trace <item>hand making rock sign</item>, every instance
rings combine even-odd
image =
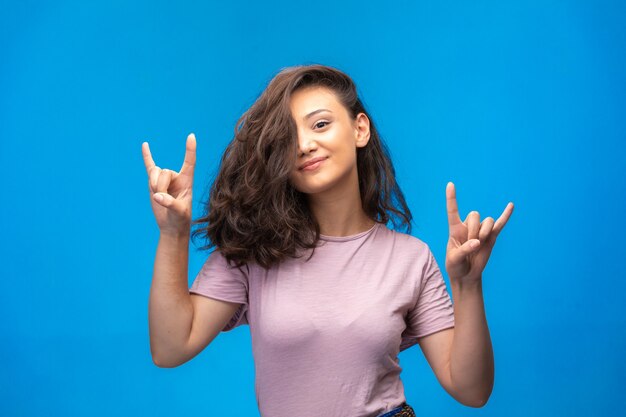
[[[486,217],[481,223],[479,214],[476,210],[469,213],[462,223],[459,215],[454,184],[449,182],[446,188],[447,210],[449,226],[449,238],[447,246],[445,267],[451,281],[460,285],[477,283],[481,280],[482,274],[490,255],[498,235],[505,225],[513,212],[513,203],[509,202],[501,215],[495,223],[493,217]]]
[[[161,232],[175,234],[188,233],[191,221],[192,205],[192,190],[194,171],[196,159],[196,141],[195,136],[192,132],[187,138],[185,155],[183,164],[179,172],[167,169],[162,169],[155,165],[147,142],[142,143],[142,153],[148,176],[151,201],[152,208],[158,225]]]

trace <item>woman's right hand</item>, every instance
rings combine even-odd
[[[155,165],[147,142],[142,142],[142,153],[148,176],[151,204],[159,228],[162,233],[182,234],[189,232],[192,208],[192,191],[193,179],[196,157],[196,143],[195,136],[192,132],[187,138],[184,162],[179,172],[167,169],[162,169]]]

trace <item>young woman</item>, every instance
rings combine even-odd
[[[511,202],[497,221],[473,211],[461,222],[452,182],[446,188],[449,235],[445,264],[452,290],[454,307],[437,263],[428,245],[410,234],[411,214],[395,178],[394,167],[350,76],[332,67],[313,65],[286,68],[276,75],[255,103],[238,120],[234,138],[224,152],[204,216],[192,223],[192,186],[196,154],[196,138],[188,135],[184,162],[179,173],[155,166],[147,142],[141,145],[149,180],[151,203],[160,231],[149,304],[150,343],[154,362],[159,367],[175,367],[193,358],[219,334],[245,323],[251,327],[258,406],[262,417],[301,416],[413,416],[413,410],[406,402],[397,353],[418,343],[443,388],[462,404],[479,408],[487,402],[493,387],[494,371],[492,348],[484,310],[481,282],[482,274],[497,237],[514,210]],[[204,235],[210,243],[202,249],[215,246],[192,285],[188,288],[188,246],[191,224],[203,225],[190,236]],[[388,221],[406,225],[407,234],[387,227]]]

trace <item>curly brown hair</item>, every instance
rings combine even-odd
[[[229,262],[239,267],[252,260],[266,269],[287,257],[300,258],[306,249],[316,249],[320,236],[320,226],[310,211],[305,195],[290,184],[289,176],[296,164],[298,148],[297,139],[297,127],[290,110],[290,98],[295,91],[305,87],[322,86],[332,90],[354,120],[361,111],[370,118],[370,139],[366,146],[357,148],[357,167],[362,205],[365,214],[377,223],[387,224],[391,220],[397,229],[397,218],[410,234],[412,216],[402,192],[395,179],[395,171],[388,151],[357,93],[356,85],[348,75],[333,67],[316,64],[283,68],[271,81],[255,102],[237,121],[233,139],[224,151],[217,176],[210,189],[209,201],[204,203],[205,211],[203,216],[191,223],[204,225],[191,233],[192,240],[201,235],[208,240],[208,244],[198,249],[203,250],[216,246]]]

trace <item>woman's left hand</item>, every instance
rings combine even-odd
[[[482,274],[490,255],[498,235],[509,219],[513,210],[513,203],[509,202],[501,215],[495,223],[493,218],[487,217],[481,223],[479,212],[471,211],[462,223],[459,215],[454,184],[449,182],[446,188],[447,210],[449,226],[449,237],[446,254],[445,268],[452,283],[465,284],[477,283],[482,279]]]

